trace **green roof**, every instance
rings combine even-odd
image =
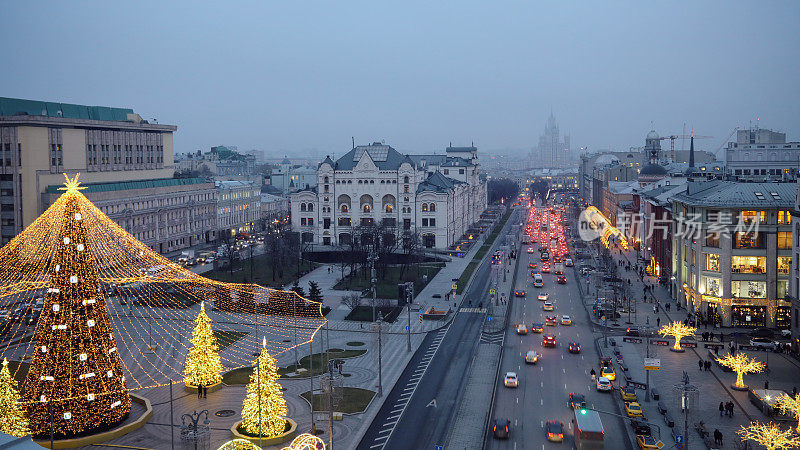
[[[35,116],[58,117],[77,119],[108,121],[128,121],[127,114],[132,114],[133,110],[129,108],[118,108],[99,106],[90,106],[62,103],[29,100],[0,97],[0,116],[28,115]]]
[[[210,182],[203,178],[183,178],[179,179],[173,178],[164,178],[162,179],[155,179],[135,181],[115,182],[82,183],[81,187],[86,188],[81,192],[86,193],[116,191],[133,190],[137,189],[156,188],[185,185],[192,185]],[[48,185],[45,193],[54,194],[64,192],[58,189],[64,185]]]

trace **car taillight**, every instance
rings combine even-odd
[[[506,433],[510,432],[509,431],[509,427],[507,425],[505,428]]]
[[[497,428],[496,425],[494,425],[493,430],[494,431],[496,431]]]

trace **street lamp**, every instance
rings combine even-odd
[[[182,433],[188,437],[193,437],[195,450],[199,447],[197,443],[199,437],[198,426],[201,417],[205,414],[205,418],[202,422],[206,429],[210,423],[208,416],[209,412],[206,408],[198,413],[196,410],[191,414],[183,414],[181,418],[182,423],[181,425]],[[187,419],[189,422],[187,425]],[[194,436],[191,436],[192,432]]]

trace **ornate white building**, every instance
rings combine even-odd
[[[457,241],[480,216],[487,206],[487,183],[478,163],[476,147],[448,147],[444,155],[403,155],[390,146],[379,143],[356,147],[335,161],[328,157],[317,167],[317,186],[290,194],[292,229],[301,232],[304,241],[327,245],[345,245],[358,238],[359,225],[381,224],[386,227],[386,238],[397,238],[408,232],[418,231],[424,247],[445,249]]]

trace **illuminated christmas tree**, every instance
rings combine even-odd
[[[737,432],[740,436],[742,441],[752,440],[770,450],[792,449],[800,446],[800,438],[794,435],[792,430],[782,430],[779,425],[772,423],[765,424],[753,422],[747,427],[742,426]]]
[[[0,368],[0,432],[6,433],[16,437],[21,437],[31,434],[25,412],[23,408],[19,403],[19,394],[16,381],[12,378],[8,366],[8,361],[4,358],[2,370]]]
[[[216,340],[211,327],[211,320],[205,311],[204,301],[195,322],[196,323],[191,341],[192,345],[187,356],[184,381],[187,385],[196,386],[202,385],[209,386],[221,382],[223,367],[221,363]]]
[[[86,241],[87,232],[83,219],[79,198],[78,175],[73,180],[67,179],[65,192],[60,199],[64,204],[60,229],[53,231],[58,233],[57,247],[48,269],[49,282],[42,313],[34,334],[35,349],[26,379],[24,396],[30,428],[35,436],[50,435],[51,423],[56,436],[68,436],[114,426],[126,418],[131,408],[131,401],[126,388],[118,349],[113,336],[94,256]]]
[[[734,387],[738,389],[746,389],[747,387],[743,381],[743,374],[758,373],[763,371],[764,367],[763,363],[759,362],[754,358],[749,358],[743,353],[739,353],[735,355],[728,355],[721,358],[717,358],[717,362],[724,366],[728,367],[737,374],[736,382],[735,382]]]
[[[288,412],[280,384],[276,381],[279,377],[275,360],[266,350],[266,339],[264,338],[262,350],[255,363],[247,389],[247,394],[243,404],[241,430],[252,436],[262,436],[266,438],[277,436],[284,433],[286,424],[285,418]]]
[[[686,326],[681,322],[676,321],[661,327],[658,331],[659,334],[663,336],[671,336],[675,338],[675,342],[672,350],[681,351],[680,341],[685,337],[689,337],[693,336],[697,329],[693,327]]]
[[[796,432],[800,433],[800,392],[793,397],[785,393],[782,393],[777,400],[777,405],[782,414],[791,414],[799,422],[795,430]]]

